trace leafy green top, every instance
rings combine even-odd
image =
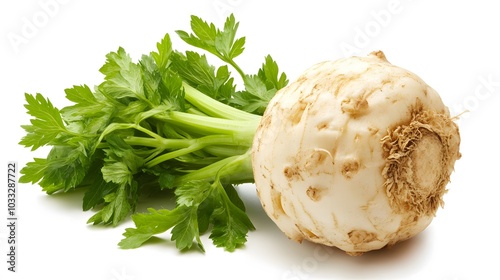
[[[93,89],[86,85],[76,85],[65,90],[66,98],[73,104],[60,110],[41,94],[25,94],[27,111],[32,117],[29,125],[23,125],[26,134],[19,143],[34,150],[44,146],[52,147],[46,158],[35,158],[22,169],[21,183],[38,183],[47,194],[70,191],[79,188],[85,189],[82,206],[84,211],[94,209],[95,213],[87,223],[116,225],[134,211],[144,195],[162,193],[175,196],[175,205],[170,209],[148,209],[148,213],[138,213],[131,215],[136,227],[127,229],[120,244],[122,248],[136,248],[155,235],[171,230],[171,238],[180,250],[190,249],[195,242],[203,250],[199,236],[210,229],[210,237],[215,245],[232,251],[245,243],[248,231],[254,229],[234,185],[253,181],[250,152],[253,136],[261,115],[275,92],[287,84],[286,74],[279,72],[276,62],[268,55],[256,75],[246,75],[234,60],[244,51],[245,37],[235,38],[238,24],[232,14],[227,19],[222,30],[194,16],[190,19],[193,35],[180,30],[176,33],[187,43],[219,58],[224,64],[216,68],[208,63],[206,55],[191,51],[180,52],[172,48],[172,42],[168,33],[156,46],[156,50],[134,62],[122,47],[106,56],[106,63],[99,69],[105,80]],[[244,89],[238,91],[229,68],[234,68],[244,81]]]

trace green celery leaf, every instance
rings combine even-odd
[[[102,168],[103,177],[106,182],[112,182],[118,184],[125,184],[131,182],[133,173],[132,175],[128,167],[124,162],[108,161],[107,161]]]
[[[75,86],[72,88],[65,89],[66,98],[76,104],[62,108],[61,113],[69,129],[87,137],[97,137],[99,133],[101,133],[112,120],[117,110],[119,110],[121,106],[117,107],[118,104],[111,102],[97,90],[96,92],[92,92],[87,85]]]
[[[169,34],[167,33],[161,41],[157,43],[157,52],[152,52],[151,55],[154,59],[157,66],[157,67],[161,73],[164,73],[166,69],[167,69],[170,62],[169,59],[170,59],[170,55],[172,52],[172,43]]]
[[[104,163],[103,159],[104,153],[101,149],[94,152],[92,163],[89,168],[86,175],[78,187],[88,187],[84,195],[83,200],[82,207],[83,211],[89,210],[104,202],[104,197],[109,194],[117,191],[118,185],[111,182],[106,182],[102,176],[101,169]]]
[[[86,192],[83,198],[83,202],[82,207],[83,211],[87,211],[100,204],[104,202],[104,197],[113,192],[115,192],[118,187],[118,185],[111,182],[106,182],[99,173],[95,174],[91,175],[96,179],[91,182],[89,189]]]
[[[209,96],[223,103],[227,104],[235,91],[235,87],[233,84],[233,78],[231,78],[227,65],[221,66],[216,71],[215,67],[209,64],[205,55],[201,55],[195,52],[187,51],[185,55],[183,55],[176,53],[172,55],[172,69],[178,73],[180,77],[186,81],[195,88]]]
[[[266,108],[269,102],[274,96],[278,90],[286,86],[288,82],[286,75],[283,73],[279,74],[279,69],[277,64],[270,56],[266,56],[265,61],[256,75],[247,75],[244,80],[245,90],[235,95],[231,102],[233,104],[238,108],[245,111],[262,115]]]
[[[139,63],[142,73],[142,78],[144,86],[144,89],[146,97],[152,105],[159,105],[161,102],[161,97],[159,93],[158,88],[162,79],[160,72],[152,56],[143,55]]]
[[[177,249],[181,250],[186,250],[191,248],[193,244],[193,240],[196,239],[199,247],[203,252],[204,250],[200,238],[198,226],[197,207],[188,207],[187,211],[181,219],[173,228],[171,232],[171,240],[175,241]]]
[[[209,24],[201,19],[201,18],[193,15],[192,17],[191,15],[191,27],[195,35],[202,41],[206,42],[210,42],[214,41],[217,35],[218,31],[218,30],[213,23]]]
[[[186,111],[186,106],[184,97],[185,95],[182,83],[184,82],[181,77],[172,71],[168,71],[163,74],[161,83],[159,85],[158,90],[161,97],[161,103],[171,107],[171,110],[180,111]]]
[[[213,195],[209,195],[206,199],[202,201],[198,207],[197,215],[198,221],[198,227],[200,234],[206,232],[209,228],[211,221],[211,217],[214,210],[216,208],[217,202],[214,196]]]
[[[199,85],[204,85],[204,86],[212,89],[215,78],[215,67],[209,64],[205,55],[200,55],[199,53],[188,51],[183,55],[179,53],[174,53],[172,56],[172,67],[183,79],[187,81],[191,84],[196,87]],[[209,95],[214,93],[210,92]]]
[[[215,46],[218,51],[225,57],[232,59],[238,56],[242,53],[244,49],[245,39],[244,37],[235,40],[236,33],[238,28],[239,24],[235,19],[234,15],[231,14],[226,20],[223,31],[218,31],[215,40]]]
[[[163,189],[172,189],[176,186],[174,184],[176,176],[172,174],[165,171],[158,176],[159,180],[160,188]]]
[[[129,101],[126,107],[122,107],[122,110],[118,111],[119,115],[114,120],[115,124],[117,122],[134,123],[136,120],[138,115],[142,113],[148,109],[149,108],[149,104],[139,100],[135,100],[133,101]]]
[[[242,53],[244,49],[245,39],[244,37],[236,39],[235,37],[239,25],[232,14],[226,20],[223,30],[216,28],[214,24],[205,22],[200,18],[196,16],[191,16],[191,28],[194,34],[189,34],[184,31],[177,31],[178,36],[187,43],[195,47],[203,49],[215,55],[224,61],[229,62],[231,61]]]
[[[224,189],[219,183],[214,193],[216,193],[218,200],[222,204],[213,211],[212,218],[213,228],[209,237],[213,240],[214,245],[218,247],[223,247],[228,251],[232,252],[237,248],[245,244],[248,231],[255,229],[246,213],[232,202],[231,201]]]
[[[177,197],[177,204],[186,206],[191,207],[191,206],[198,207],[202,201],[206,199],[210,193],[211,189],[211,184],[207,181],[191,181],[183,185],[179,186],[175,189],[175,193]]]
[[[129,201],[129,185],[123,184],[119,186],[117,191],[104,196],[104,200],[107,204],[88,220],[87,223],[99,224],[100,223],[107,224],[111,224],[115,226],[125,218],[129,214],[133,207]],[[132,182],[133,185],[136,182]]]
[[[49,99],[45,99],[41,94],[37,93],[36,96],[26,93],[25,96],[27,103],[25,107],[30,115],[34,117],[31,121],[31,125],[23,125],[22,128],[24,128],[27,133],[21,140],[19,144],[32,148],[32,151],[37,149],[42,146],[49,144],[59,144],[58,138],[61,134],[66,135],[70,133],[65,126],[59,110],[53,106]]]
[[[50,194],[60,190],[65,191],[69,191],[79,185],[86,175],[91,163],[91,157],[83,145],[77,147],[65,146],[54,146],[49,153],[45,162],[43,177],[39,183],[43,190]],[[24,172],[27,172],[32,169],[28,169]]]
[[[66,97],[67,99],[75,103],[74,105],[65,107],[61,111],[65,121],[70,122],[80,122],[82,127],[82,132],[89,133],[97,133],[103,130],[105,126],[109,123],[111,117],[115,111],[114,104],[109,103],[99,92],[93,93],[87,85],[75,86],[72,88],[65,89]]]
[[[209,213],[213,212],[211,200],[206,200],[210,196],[213,189],[211,184],[206,181],[192,181],[180,186],[175,189],[175,194],[177,197],[177,201],[178,207],[189,207],[189,212],[184,219],[175,226],[172,231],[172,240],[176,242],[176,247],[181,250],[190,249],[195,238],[199,248],[204,251],[203,245],[200,238],[200,232],[206,231],[210,217]],[[203,210],[202,216],[197,216],[200,212],[200,205],[203,205],[202,211]],[[201,221],[202,228],[200,230],[198,222]]]
[[[126,237],[120,241],[118,245],[124,249],[130,249],[139,247],[153,236],[160,234],[168,230],[175,225],[179,223],[179,221],[185,217],[188,209],[187,207],[178,207],[172,210],[163,209],[157,210],[148,207],[148,213],[139,213],[132,215],[132,220],[134,221],[136,228],[127,228],[123,234]]]
[[[268,90],[263,82],[259,79],[257,75],[250,76],[246,76],[245,83],[246,89],[237,93],[231,101],[232,106],[247,112],[258,114],[262,115],[267,107],[269,102],[276,93],[275,89]]]
[[[126,97],[139,98],[137,99],[146,100],[143,89],[141,67],[137,64],[132,62],[130,56],[126,53],[124,49],[120,47],[117,52],[112,52],[108,54],[106,63],[100,68],[100,72],[105,75],[105,81],[99,85],[99,90],[111,100],[122,99]]]
[[[215,40],[218,31],[214,24],[209,24],[198,17],[193,15],[191,18],[191,28],[194,34],[189,34],[184,31],[176,31],[180,38],[189,44],[195,47],[203,49],[217,55],[217,51],[215,47]]]
[[[127,186],[121,186],[116,194],[116,196],[113,201],[112,201],[104,208],[108,207],[113,209],[103,214],[103,221],[106,223],[111,220],[113,225],[116,225],[127,216],[132,208],[129,202],[128,197]]]
[[[185,105],[184,94],[182,84],[182,79],[176,74],[168,69],[161,69],[156,63],[152,53],[152,56],[143,56],[139,64],[141,67],[145,93],[150,105],[156,106],[163,105],[169,106],[171,110],[185,111]],[[170,59],[170,52],[168,56]],[[161,57],[156,59],[162,59]],[[170,60],[168,62],[170,65]]]
[[[232,78],[227,66],[220,66],[217,70],[216,75],[214,81],[214,91],[217,94],[213,98],[222,102],[226,104],[229,104],[232,98],[236,91],[236,87],[234,84],[234,78]]]
[[[247,211],[246,210],[244,203],[236,190],[233,185],[225,185],[224,188],[225,191],[227,196],[231,202],[233,204],[239,208],[243,211]]]
[[[104,164],[101,170],[105,181],[112,182],[119,184],[130,184],[133,179],[133,175],[140,171],[144,164],[144,159],[136,154],[134,148],[125,142],[119,135],[111,134],[106,137],[106,143],[108,144],[108,148],[104,149],[106,156],[104,160]]]
[[[32,162],[28,162],[20,171],[21,176],[22,175],[19,179],[19,183],[30,183],[34,184],[41,180],[43,178],[47,164],[47,159],[43,158],[34,158]]]
[[[114,183],[120,186],[116,192],[107,194],[103,198],[107,205],[102,208],[99,212],[89,219],[88,223],[92,223],[96,224],[101,223],[117,225],[120,221],[124,219],[131,210],[133,210],[138,199],[139,191],[138,185],[133,176],[140,172],[144,164],[144,159],[136,154],[136,151],[129,145],[117,134],[110,134],[105,138],[109,148],[104,149],[105,154],[104,163],[101,169],[103,181],[110,183],[106,188],[112,187]]]
[[[274,61],[270,55],[266,55],[264,63],[258,72],[258,76],[265,84],[267,89],[274,89],[278,90],[284,87],[288,84],[288,80],[286,74],[282,72],[281,75],[276,61]]]

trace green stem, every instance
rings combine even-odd
[[[223,184],[234,184],[251,183],[254,181],[253,176],[253,172],[251,160],[251,152],[249,149],[247,152],[241,155],[233,156],[226,158],[200,169],[194,171],[185,175],[176,178],[175,183],[177,185],[182,185],[190,181],[203,180],[213,182],[218,176]]]
[[[150,168],[163,162],[172,159],[200,150],[208,146],[215,145],[220,145],[231,146],[238,145],[234,140],[233,136],[225,135],[211,135],[200,138],[196,139],[191,139],[191,145],[187,147],[176,150],[162,155],[158,156],[146,163],[146,167]]]
[[[241,77],[244,82],[246,79],[246,75],[244,72],[233,59],[230,58],[225,56],[220,53],[216,52],[218,53],[213,53],[214,55],[223,61],[227,63],[233,67],[238,73]]]
[[[234,146],[228,147],[230,146],[208,146],[210,147],[205,147],[203,150],[212,155],[222,158],[233,156],[240,155],[246,152],[248,148],[249,147],[243,146]]]
[[[201,148],[197,146],[199,145],[192,145],[192,146],[185,148],[184,148],[167,153],[160,156],[158,156],[146,163],[146,168],[150,168],[159,164],[165,161],[176,158],[177,157],[188,154],[200,149]]]
[[[159,120],[179,125],[185,130],[189,129],[195,133],[208,135],[221,134],[233,136],[238,145],[248,145],[253,141],[253,137],[261,119],[249,120],[232,120],[213,117],[189,114],[184,112],[173,111],[166,114],[158,115],[153,117]]]
[[[183,82],[183,86],[185,91],[185,99],[204,113],[210,116],[220,118],[238,120],[259,120],[260,116],[243,111],[222,103],[204,94],[198,90],[191,86],[185,82]]]
[[[193,143],[193,139],[159,139],[143,137],[131,136],[124,139],[126,143],[132,146],[141,146],[157,148],[164,149],[164,150],[171,149],[178,149],[188,147]]]
[[[227,63],[228,63],[238,72],[241,77],[243,81],[246,81],[246,75],[240,67],[231,59],[232,60],[227,61]]]

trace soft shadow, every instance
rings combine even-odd
[[[429,243],[427,237],[430,234],[424,232],[409,240],[398,243],[393,246],[384,248],[366,253],[360,256],[350,256],[338,249],[326,247],[316,244],[308,244],[311,258],[306,261],[302,260],[298,265],[306,273],[312,278],[325,278],[334,275],[343,279],[373,279],[375,276],[378,279],[405,279],[423,269],[425,262],[426,255],[429,251]],[[327,251],[329,258],[324,257]],[[320,258],[314,256],[323,256]],[[323,255],[319,253],[323,251]]]
[[[170,239],[156,236],[152,236],[152,237],[141,245],[141,248],[145,248],[145,249],[150,247],[157,248],[161,248],[161,251],[165,249],[171,251],[176,252],[178,251],[175,246],[175,242],[172,242]]]
[[[147,208],[162,209],[173,209],[175,206],[175,199],[173,194],[169,191],[165,191],[163,192],[157,192],[140,198],[136,207],[136,213],[147,212]]]
[[[48,201],[57,207],[61,207],[67,210],[75,210],[82,211],[83,198],[86,190],[78,188],[67,192],[60,192],[49,195],[44,193],[43,199]]]
[[[360,262],[360,265],[367,266],[378,266],[382,264],[398,262],[404,261],[406,259],[410,259],[418,255],[419,250],[424,247],[426,240],[426,236],[425,232],[418,235],[413,238],[382,249],[366,253],[358,258]]]
[[[60,192],[49,195],[44,195],[42,198],[59,207],[62,207],[68,210],[74,210],[83,211],[82,208],[83,200],[85,193],[87,190],[83,188],[78,189],[74,189],[70,191],[66,192]],[[140,197],[136,206],[136,212],[147,212],[148,208],[160,209],[165,208],[172,209],[175,205],[175,201],[172,194],[168,192],[157,192],[152,194],[143,196]],[[89,210],[88,213],[92,214],[95,210]],[[101,209],[98,205],[95,209]]]
[[[430,227],[416,236],[410,239],[382,249],[366,253],[360,256],[351,256],[339,249],[304,241],[300,244],[287,239],[284,235],[271,220],[264,211],[256,194],[255,187],[249,184],[240,186],[238,190],[246,206],[246,211],[257,229],[255,236],[249,235],[249,243],[253,243],[252,237],[257,238],[260,245],[257,254],[275,264],[285,267],[280,279],[374,279],[405,279],[423,269],[427,254],[431,251],[428,237],[432,235]],[[256,248],[248,245],[250,250]]]

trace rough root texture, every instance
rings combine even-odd
[[[413,237],[425,229],[432,221],[438,208],[444,204],[443,199],[455,162],[460,156],[459,147],[460,141],[459,130],[437,92],[411,72],[388,62],[383,53],[379,51],[364,57],[353,57],[320,63],[307,70],[294,82],[279,91],[271,101],[256,132],[252,149],[252,164],[257,192],[266,213],[289,238],[298,242],[305,240],[339,248],[354,256],[382,248]]]
[[[383,171],[384,185],[391,204],[398,213],[407,213],[412,212],[417,215],[434,215],[439,207],[444,205],[443,197],[452,172],[455,160],[460,158],[459,148],[458,127],[448,116],[430,111],[422,111],[422,106],[412,113],[411,123],[398,126],[382,139],[383,150],[386,155],[387,163]]]

